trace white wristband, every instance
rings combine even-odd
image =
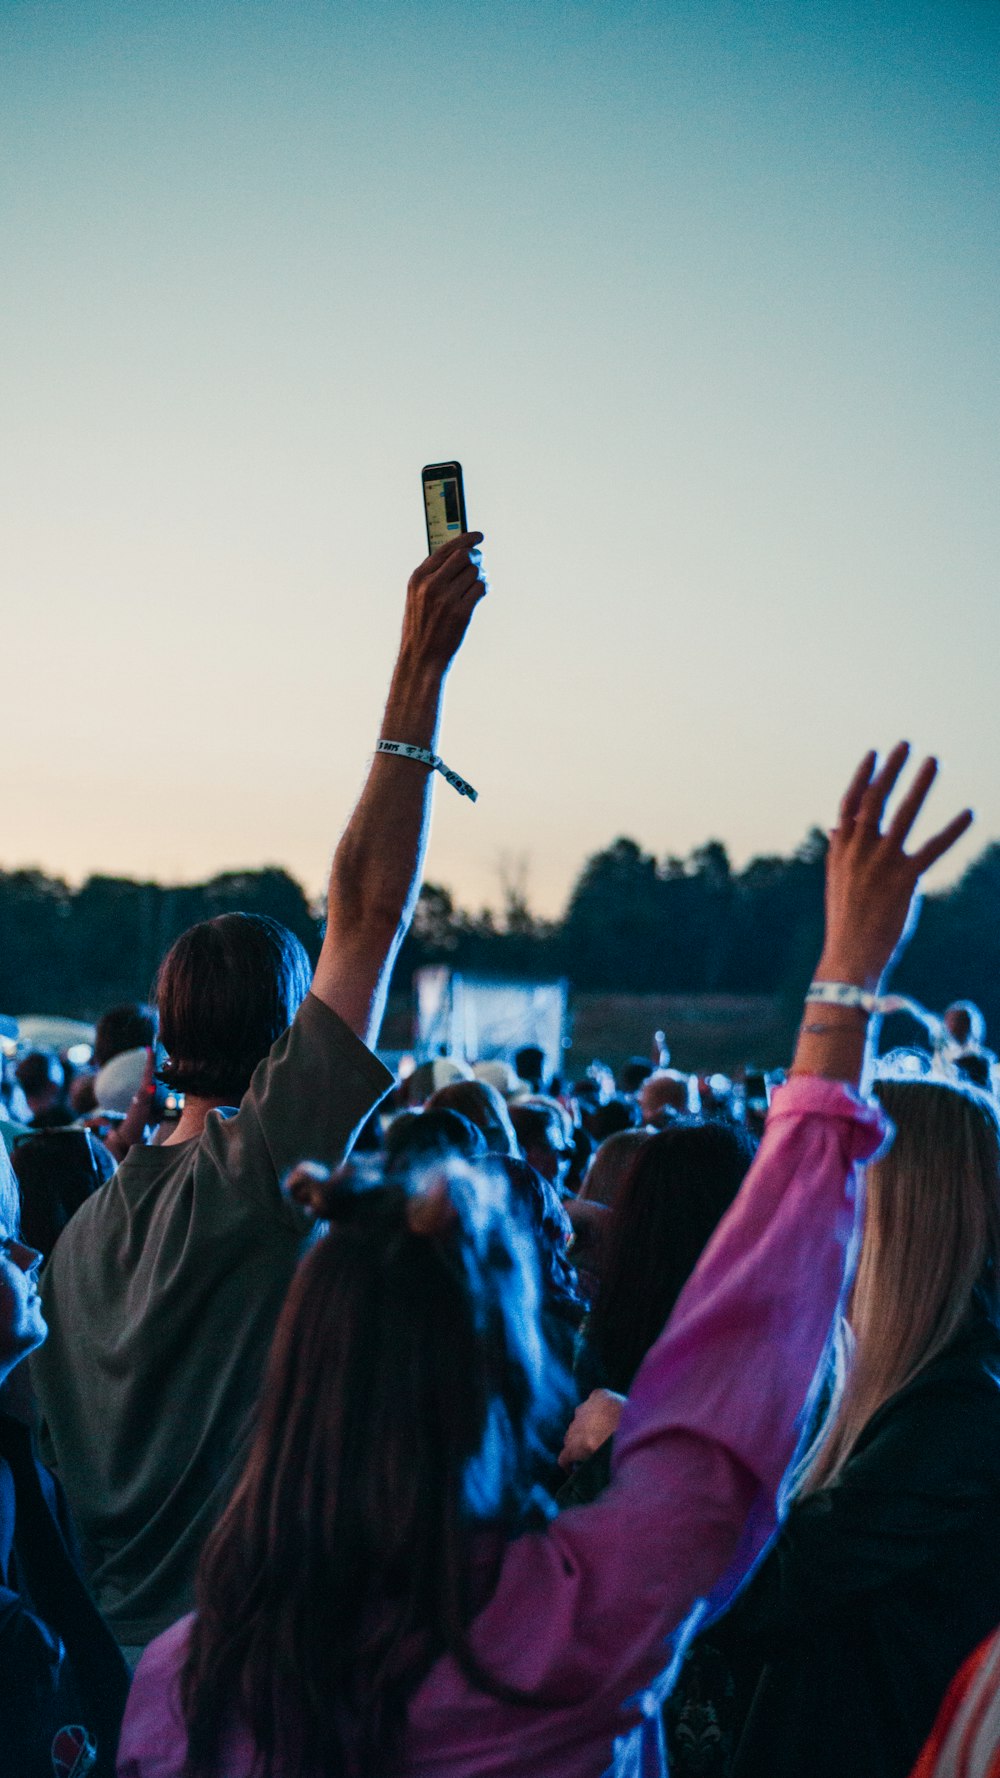
[[[470,784],[445,765],[440,756],[428,749],[411,744],[379,739],[375,752],[404,757],[426,765],[432,770],[437,770],[457,792],[475,802],[478,794]]]
[[[936,1043],[946,1035],[941,1018],[930,1012],[918,1002],[907,996],[897,994],[875,995],[856,985],[826,981],[813,981],[805,997],[807,1002],[840,1005],[858,1008],[867,1015],[878,1014],[905,1013],[924,1026]]]
[[[810,985],[805,998],[807,1002],[842,1006],[861,1010],[868,1016],[880,1009],[879,997],[855,984],[830,981],[814,981]]]

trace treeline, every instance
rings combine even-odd
[[[468,914],[440,886],[426,885],[397,968],[395,988],[405,991],[415,967],[442,962],[468,972],[515,977],[566,977],[579,989],[621,993],[758,994],[797,1000],[819,953],[825,836],[814,830],[790,857],[761,856],[735,871],[724,846],[714,840],[683,858],[657,859],[629,839],[620,839],[585,862],[560,921],[536,919],[522,894],[510,889],[500,913]],[[322,929],[300,886],[282,869],[221,874],[204,884],[176,887],[96,876],[77,889],[37,871],[0,872],[0,1012],[57,1012],[90,1018],[118,999],[147,996],[164,949],[193,921],[236,909],[267,913],[289,924],[315,957]],[[985,850],[950,890],[930,898],[895,985],[938,1008],[959,995],[977,999],[995,1028],[1000,1028],[1000,842]]]
[[[90,1019],[120,1000],[148,998],[159,960],[176,937],[193,922],[237,910],[272,915],[294,930],[315,958],[319,945],[319,928],[301,887],[282,869],[267,869],[221,875],[204,884],[176,887],[103,876],[92,876],[77,890],[38,871],[0,872],[0,1011],[8,1013],[55,1013]]]
[[[568,977],[575,988],[623,993],[770,995],[797,1004],[815,966],[822,939],[826,836],[815,828],[791,856],[760,856],[734,871],[724,845],[714,840],[682,858],[657,859],[629,839],[620,839],[585,862],[561,921],[548,924],[533,919],[529,909],[514,895],[501,921],[463,914],[442,888],[426,887],[404,960],[409,969],[418,961],[446,961],[472,972]],[[927,898],[916,935],[892,983],[935,1010],[957,997],[975,998],[1000,1038],[1000,842],[990,844],[950,889]]]

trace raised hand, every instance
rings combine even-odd
[[[922,874],[951,848],[972,823],[973,811],[964,809],[913,854],[907,854],[903,847],[922,809],[938,769],[935,758],[925,759],[883,831],[886,805],[909,757],[909,744],[900,741],[878,770],[876,753],[870,751],[860,763],[841,802],[838,825],[831,831],[826,876],[826,931],[818,978],[852,983],[875,991],[914,926],[918,882]]]
[[[429,556],[413,573],[408,584],[400,657],[446,671],[462,643],[473,611],[488,589],[479,548],[484,534],[472,532],[453,539]]]
[[[568,1468],[575,1463],[583,1461],[599,1449],[616,1431],[625,1403],[625,1397],[605,1389],[593,1390],[584,1403],[578,1406],[566,1434],[563,1447],[558,1460],[561,1467]]]

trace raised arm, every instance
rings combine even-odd
[[[627,1727],[619,1710],[630,1692],[647,1686],[669,1657],[666,1641],[700,1600],[713,1612],[726,1604],[776,1527],[780,1486],[803,1426],[804,1410],[844,1282],[844,1257],[852,1230],[855,1165],[872,1157],[886,1133],[882,1114],[853,1091],[861,1075],[867,1020],[864,1007],[807,1008],[791,1081],[775,1096],[759,1152],[739,1194],[704,1252],[666,1327],[638,1371],[615,1444],[612,1485],[596,1504],[566,1511],[546,1533],[523,1538],[509,1548],[493,1599],[474,1627],[473,1648],[504,1681],[584,1711],[594,1726]],[[972,814],[961,814],[911,858],[902,849],[935,775],[933,762],[924,763],[883,834],[885,804],[908,754],[901,745],[877,773],[870,754],[852,780],[831,838],[822,978],[875,992],[908,930],[918,878],[967,828]],[[443,1716],[456,1703],[456,1681],[443,1664],[425,1698]],[[655,1691],[644,1694],[652,1734],[658,1713]],[[501,1733],[503,1710],[498,1704],[491,1728]]]
[[[375,1044],[392,969],[416,902],[429,830],[434,773],[428,766],[406,758],[375,753],[361,797],[335,852],[329,884],[326,931],[312,986],[313,993],[339,1015],[366,1043]],[[401,641],[379,738],[436,751],[445,681],[477,603],[486,590],[478,549],[481,533],[468,533],[447,544],[418,567],[408,585]]]
[[[831,830],[827,856],[824,947],[813,981],[840,983],[877,996],[916,923],[918,879],[952,847],[973,821],[972,810],[963,810],[912,855],[902,849],[926,801],[938,769],[935,758],[924,759],[883,833],[882,826],[886,806],[909,756],[909,744],[900,741],[877,771],[875,752],[865,754],[842,800],[837,825]],[[858,1085],[864,1065],[870,1017],[864,1008],[828,1004],[808,1005],[799,1035],[792,1072],[819,1075]]]

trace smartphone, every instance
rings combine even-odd
[[[422,470],[422,484],[429,551],[432,553],[453,538],[465,532],[467,526],[462,467],[457,461],[427,465]]]

